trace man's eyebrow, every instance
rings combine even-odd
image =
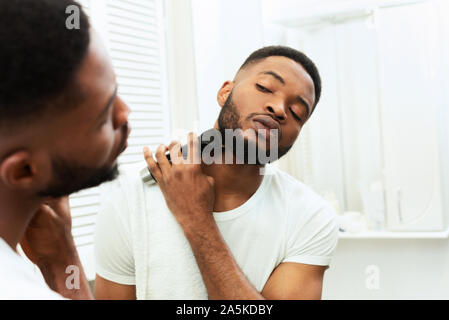
[[[298,103],[303,105],[306,109],[307,113],[307,116],[310,116],[310,107],[308,103],[300,96],[298,96],[300,95],[296,96],[296,99]]]
[[[114,92],[108,101],[106,105],[100,114],[97,119],[101,119],[108,111],[116,97],[118,89],[118,87],[116,84]]]
[[[270,75],[277,79],[279,81],[284,85],[285,85],[285,81],[284,80],[281,76],[276,73],[272,71],[266,71],[259,73],[261,74],[265,74]]]

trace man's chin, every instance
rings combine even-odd
[[[89,179],[85,182],[85,184],[80,187],[78,191],[85,189],[96,187],[102,184],[103,183],[115,180],[118,177],[119,173],[118,165],[116,162],[112,167],[108,168],[104,168],[100,170]]]
[[[38,196],[56,198],[69,195],[83,190],[99,186],[103,183],[115,180],[119,176],[118,164],[115,164],[111,167],[106,167],[94,170],[85,168],[70,169],[59,167],[56,171],[58,178],[58,182],[51,184],[46,190],[39,192]],[[87,178],[81,179],[81,175],[85,174],[90,171],[90,173]]]

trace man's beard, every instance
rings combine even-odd
[[[54,177],[53,182],[44,190],[38,193],[39,196],[56,198],[69,195],[84,189],[95,187],[105,182],[114,180],[118,175],[119,173],[117,164],[111,167],[94,168],[78,165],[69,164],[67,160],[57,159],[52,162]]]
[[[226,129],[230,129],[235,130],[239,129],[243,130],[241,122],[241,117],[237,110],[236,106],[232,99],[232,90],[219,113],[218,124],[219,130],[222,136],[222,141],[224,142],[226,138],[225,131]],[[246,137],[244,140],[244,150],[243,159],[241,159],[246,165],[249,161],[249,154],[248,150],[252,148],[256,150],[256,154],[259,154],[259,146],[258,141],[248,141]],[[283,148],[281,147],[278,148],[278,155],[276,159],[273,159],[273,161],[280,159],[283,156],[291,149],[292,145]],[[236,145],[236,140],[234,137],[233,148],[234,157],[241,158],[236,153],[237,150]],[[256,157],[256,165],[261,165],[259,158],[260,157]],[[247,118],[248,121],[252,117],[258,114],[250,114]],[[256,131],[256,136],[258,140],[259,138]],[[254,143],[256,145],[249,146]],[[267,152],[267,150],[265,150],[261,152]],[[271,152],[269,149],[268,152]],[[279,146],[279,139],[278,144]]]
[[[76,164],[60,158],[55,158],[52,162],[52,170],[54,174],[54,179],[46,189],[39,192],[38,195],[42,197],[49,197],[56,198],[69,195],[79,191],[97,186],[105,182],[111,181],[117,178],[119,174],[118,165],[110,166],[106,166],[98,168],[94,168],[83,165]],[[118,148],[118,151],[115,157],[116,158],[124,151],[128,133],[128,124],[125,124],[122,128],[122,140]]]

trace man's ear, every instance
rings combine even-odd
[[[26,151],[18,151],[3,159],[3,160],[0,164],[0,179],[5,186],[12,190],[21,190],[25,192],[36,192],[44,187],[50,178],[51,170],[49,165],[42,156],[32,156],[30,152]]]
[[[218,105],[219,103],[220,107],[223,107],[226,101],[234,86],[234,82],[227,80],[229,81],[225,81],[218,92],[217,97]]]

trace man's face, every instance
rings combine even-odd
[[[66,195],[87,188],[96,186],[106,181],[114,179],[118,175],[117,164],[117,156],[126,149],[129,132],[128,121],[129,108],[117,95],[117,84],[110,60],[97,35],[92,33],[89,51],[78,73],[78,78],[85,96],[83,104],[66,113],[54,117],[46,129],[47,137],[47,147],[50,151],[50,155],[52,166],[52,176],[47,186],[39,192],[39,196],[47,196],[56,197]]]
[[[220,90],[218,95],[219,103],[222,107],[218,120],[218,129],[243,129],[244,137],[249,143],[255,143],[258,147],[269,151],[269,144],[270,134],[277,129],[278,149],[278,158],[282,157],[291,147],[297,138],[302,127],[308,119],[315,102],[314,84],[310,76],[300,64],[288,58],[280,56],[272,56],[256,62],[240,71],[233,82],[226,82]],[[248,128],[263,134],[249,135]]]

